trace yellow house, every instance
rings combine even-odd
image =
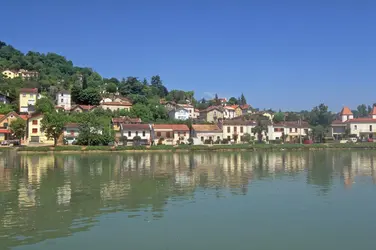
[[[20,89],[19,96],[19,112],[23,113],[34,112],[38,94],[38,89],[36,88],[22,88],[24,89]]]
[[[18,72],[13,71],[9,70],[6,70],[1,73],[7,78],[11,78],[12,79],[19,76]]]
[[[0,141],[12,139],[11,136],[12,133],[9,127],[12,121],[17,120],[15,119],[20,118],[26,121],[27,119],[27,115],[19,115],[15,112],[11,112],[6,115],[0,115]]]
[[[43,114],[33,114],[28,120],[27,139],[29,143],[39,143],[50,144],[54,144],[53,138],[48,139],[44,132],[42,131],[41,126],[41,122],[43,118]]]
[[[204,110],[201,110],[200,113],[200,119],[202,119],[208,122],[216,122],[219,120],[223,119],[224,115],[224,110],[222,106],[211,106]]]

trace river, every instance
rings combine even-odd
[[[20,155],[14,152],[1,152],[0,160],[0,249],[128,249],[183,250],[274,249],[305,250],[329,249],[334,250],[375,249],[374,236],[376,229],[376,220],[373,216],[376,212],[376,151],[319,151],[315,152],[253,152],[145,153],[46,154]]]

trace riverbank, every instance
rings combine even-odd
[[[201,151],[278,151],[289,150],[293,151],[302,150],[313,150],[336,149],[376,149],[376,143],[347,143],[345,144],[335,143],[329,144],[312,144],[308,145],[300,144],[246,144],[224,145],[181,145],[177,146],[165,145],[152,146],[148,147],[144,146],[127,146],[129,147],[121,146],[117,147],[103,146],[58,146],[54,147],[48,146],[31,147],[31,146],[15,148],[2,148],[2,150],[16,150],[21,153],[40,152],[67,152],[71,153],[84,152],[144,152],[148,151],[159,152],[178,152]]]

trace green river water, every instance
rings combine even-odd
[[[274,152],[252,153],[248,152],[230,153],[217,152],[189,153],[142,153],[42,154],[20,155],[14,152],[3,152],[0,156],[0,249],[91,249],[184,250],[273,249],[302,250],[307,249],[354,250],[375,250],[376,215],[376,151],[318,151],[314,152]]]

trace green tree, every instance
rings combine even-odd
[[[247,103],[245,96],[244,96],[242,92],[240,99],[240,103],[238,104],[242,105],[246,105]]]
[[[241,137],[241,141],[244,142],[249,143],[251,140],[251,135],[248,133],[247,133],[243,134],[243,136]]]
[[[36,112],[47,113],[51,113],[55,111],[55,107],[53,103],[50,99],[46,97],[42,97],[36,101]]]
[[[228,102],[229,105],[238,105],[238,101],[237,98],[233,97],[231,97]]]
[[[90,87],[86,89],[85,89],[80,93],[79,100],[79,104],[91,105],[96,106],[94,105],[99,105],[102,98],[100,93],[99,90],[91,87]]]
[[[26,121],[20,118],[18,118],[14,120],[10,123],[10,129],[14,135],[17,139],[22,139],[26,134]]]
[[[362,104],[358,106],[357,109],[359,117],[366,117],[368,116],[368,112],[367,107],[365,104]]]
[[[0,104],[0,114],[8,114],[8,113],[16,110],[14,106],[9,104]]]
[[[41,128],[45,133],[48,138],[53,138],[54,140],[54,146],[56,146],[58,141],[59,137],[62,133],[65,125],[68,120],[67,116],[63,113],[53,112],[52,113],[48,113],[44,114],[44,116],[41,122]]]
[[[285,118],[285,114],[282,112],[279,112],[275,113],[273,117],[273,121],[274,123],[278,123],[283,122]]]
[[[87,76],[85,75],[83,75],[82,84],[82,89],[84,90],[88,88],[88,83]]]
[[[261,143],[263,139],[263,133],[266,134],[268,130],[267,125],[267,121],[264,117],[260,116],[258,116],[256,120],[256,126],[251,130],[252,132],[255,136],[257,135],[258,142]]]
[[[114,83],[111,82],[107,84],[106,87],[106,92],[111,93],[116,93],[117,91],[117,85]]]

